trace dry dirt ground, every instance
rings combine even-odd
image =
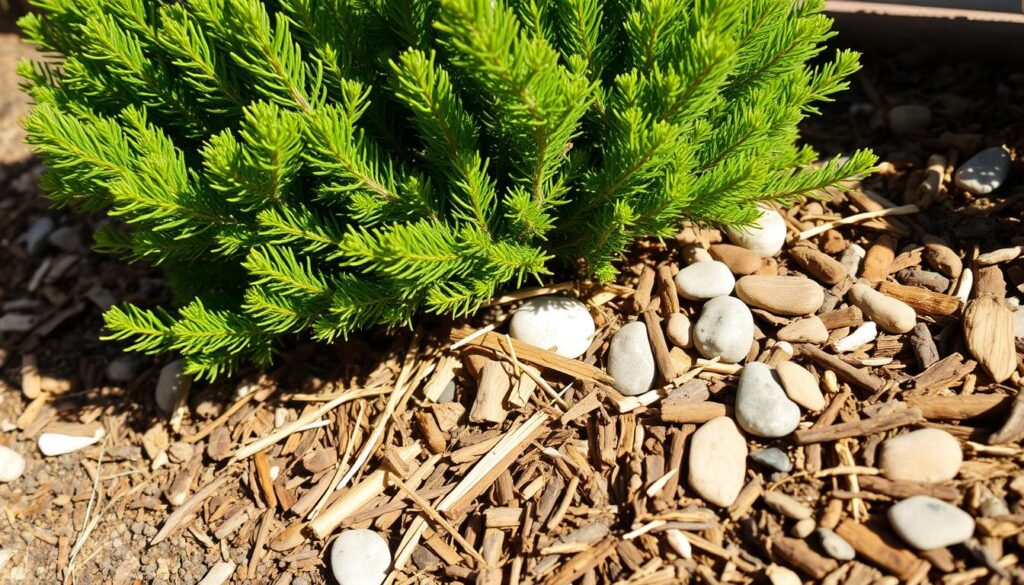
[[[334,581],[325,569],[324,543],[293,528],[333,480],[339,462],[352,460],[388,398],[348,401],[327,418],[327,426],[295,434],[261,457],[230,465],[233,450],[312,412],[340,389],[388,387],[401,377],[413,334],[377,332],[334,347],[299,345],[279,360],[280,368],[264,376],[250,371],[216,385],[196,384],[180,427],[157,414],[151,394],[164,359],[123,359],[116,344],[98,342],[103,307],[120,300],[153,303],[166,297],[158,273],[91,253],[87,242],[99,220],[49,208],[37,190],[38,165],[25,155],[14,120],[25,110],[11,73],[15,57],[29,53],[10,33],[0,35],[0,330],[0,421],[0,443],[21,452],[29,462],[22,479],[0,486],[0,583],[197,583],[218,561],[237,564],[231,583],[315,584]],[[998,65],[948,62],[937,66],[923,53],[870,57],[854,88],[805,129],[806,138],[829,154],[860,146],[874,146],[885,166],[867,185],[898,203],[920,183],[928,155],[970,153],[982,145],[1005,143],[1019,154],[1024,150],[1024,75]],[[505,536],[482,523],[488,506],[544,508],[549,517],[569,474],[565,462],[530,453],[484,495],[463,529],[486,552],[506,548],[500,562],[527,557],[525,575],[538,564],[535,552],[587,518],[601,520],[618,536],[673,508],[676,488],[682,495],[684,482],[671,481],[672,491],[646,509],[627,477],[634,472],[649,486],[676,455],[667,445],[686,441],[686,425],[666,425],[642,409],[626,415],[603,414],[587,425],[571,425],[544,439],[555,447],[589,432],[631,432],[650,424],[640,453],[620,442],[601,472],[612,477],[603,506],[569,506],[548,536],[528,529]],[[606,555],[582,572],[584,582],[665,583],[683,581],[746,583],[761,578],[767,561],[791,566],[808,557],[763,547],[790,525],[758,503],[739,513],[743,523],[705,511],[690,493],[678,524],[706,538],[693,560],[683,560],[650,534],[600,551]],[[971,452],[972,476],[948,488],[968,508],[988,493],[1003,498],[1012,513],[971,550],[961,547],[925,558],[933,567],[920,582],[1003,583],[1022,574],[1009,572],[1021,552],[1020,441],[1006,453]],[[952,190],[913,220],[925,230],[947,236],[964,257],[1005,246],[1020,233],[1024,187],[1018,178],[990,199],[969,199]],[[398,582],[495,582],[493,573],[471,571],[472,562],[455,543],[436,535],[417,551]],[[847,514],[849,502],[863,500],[883,511],[889,499],[884,493],[857,496],[846,483],[765,473],[764,485],[780,481],[821,514]],[[432,501],[470,468],[503,428],[480,429],[465,425],[451,428],[448,447],[466,458],[439,464],[419,492]],[[41,432],[60,423],[103,424],[107,438],[90,448],[58,457],[43,457],[35,444]],[[409,500],[390,493],[366,503],[352,525],[374,525],[396,544],[413,519]],[[927,104],[934,116],[926,135],[909,139],[891,136],[883,111],[906,101]],[[887,583],[895,569],[859,560],[825,568],[830,582]],[[679,247],[671,242],[668,250],[641,246],[635,263],[624,266],[622,286],[633,287],[644,263],[678,261]],[[413,403],[401,406],[383,444],[402,445],[418,434]],[[31,226],[46,216],[53,220],[63,236],[30,255],[24,241]],[[888,379],[899,377],[900,360],[912,365],[913,357],[901,340],[889,340],[885,351],[875,347],[863,358],[895,357],[896,368],[874,370]],[[943,422],[964,440],[1000,427],[1002,418],[982,423]],[[828,207],[801,211],[804,222],[824,213],[853,214],[857,207],[844,199]],[[215,488],[186,515],[172,503],[207,486]],[[631,302],[613,297],[605,308],[612,322],[630,313]],[[531,503],[520,502],[523,493],[544,474],[554,478]],[[425,324],[421,331],[437,345],[446,343],[444,324]],[[709,377],[718,401],[732,394],[728,378]],[[851,401],[839,419],[856,421],[869,401]],[[869,245],[880,231],[850,230],[843,237]],[[105,371],[115,359],[128,381],[112,383]],[[429,355],[420,357],[412,376],[428,375]],[[644,449],[659,453],[660,469],[644,463]],[[473,401],[461,377],[457,396],[465,405]],[[947,336],[942,355],[964,348]],[[1019,296],[1023,285],[1010,273],[1007,286]],[[854,456],[865,466],[863,446],[853,441]],[[39,398],[25,396],[24,385],[38,385]],[[804,448],[786,444],[802,465]],[[588,498],[599,498],[589,483],[579,487]],[[269,467],[279,467],[281,480],[266,478]],[[896,252],[915,247],[912,232]],[[822,567],[800,568],[806,581]],[[549,567],[546,579],[570,575]],[[825,467],[844,463],[826,453]],[[967,383],[961,376],[952,387],[959,393]],[[756,470],[750,485],[762,486]],[[566,554],[589,554],[571,546]],[[375,457],[366,471],[382,465]]]

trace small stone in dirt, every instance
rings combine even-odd
[[[898,137],[912,136],[924,133],[928,128],[932,118],[930,109],[926,106],[919,104],[902,104],[890,109],[887,116],[890,129],[893,134]]]
[[[623,326],[613,337],[609,345],[607,360],[607,371],[614,380],[613,387],[621,393],[630,396],[642,394],[650,389],[655,379],[656,367],[645,324],[640,321],[634,321]]]
[[[736,295],[749,305],[766,310],[774,314],[791,316],[810,315],[819,309],[824,301],[824,289],[816,282],[807,278],[796,276],[762,275],[751,275],[740,278],[736,284]]]
[[[671,548],[684,559],[692,559],[692,546],[684,533],[676,529],[670,529],[666,531],[666,538]]]
[[[950,284],[950,280],[946,277],[936,272],[915,268],[908,268],[899,271],[896,275],[897,280],[901,283],[908,286],[916,286],[926,288],[935,292],[944,293],[949,290]]]
[[[925,428],[917,430],[888,439],[882,444],[879,459],[879,465],[886,478],[897,481],[940,482],[953,479],[957,474],[963,459],[962,450],[958,440],[951,434],[940,429]]]
[[[794,537],[802,540],[807,538],[816,528],[817,524],[813,518],[806,518],[796,522],[791,529],[791,533]]]
[[[391,564],[391,553],[387,543],[377,532],[366,529],[349,529],[342,532],[335,540],[331,548],[330,561],[332,572],[339,585],[380,585],[385,579]]]
[[[924,245],[924,249],[922,253],[922,259],[935,269],[949,277],[956,278],[960,276],[963,269],[963,261],[955,251],[941,238],[930,235],[925,235],[922,239]]]
[[[802,585],[802,579],[793,570],[783,566],[775,564],[771,564],[765,569],[765,573],[771,585]]]
[[[509,331],[511,337],[540,348],[552,350],[562,356],[569,358],[577,358],[588,349],[595,331],[594,321],[586,305],[577,299],[569,297],[552,295],[533,298],[526,301],[513,315]]]
[[[32,330],[39,322],[38,316],[21,313],[5,313],[0,319],[0,332],[9,333],[23,333]]]
[[[784,361],[776,366],[776,371],[783,387],[788,397],[799,405],[811,411],[816,412],[825,408],[826,402],[822,394],[817,380],[813,374],[800,365],[790,361]]]
[[[802,245],[789,250],[790,257],[806,271],[812,277],[823,283],[831,285],[839,283],[849,275],[849,271],[842,263],[810,246]]]
[[[848,335],[838,340],[833,344],[833,348],[836,353],[844,353],[853,351],[862,346],[875,340],[878,334],[876,322],[871,321],[866,321]]]
[[[729,239],[733,244],[752,250],[762,257],[771,257],[778,253],[785,243],[786,225],[784,218],[773,208],[766,206],[759,206],[760,215],[752,224],[740,227],[726,227],[726,232]]]
[[[917,315],[915,310],[904,302],[879,292],[867,285],[858,282],[849,289],[848,296],[849,301],[862,310],[865,316],[876,323],[880,328],[889,333],[899,334],[906,333],[912,330],[916,324]]]
[[[103,436],[102,429],[92,436],[65,435],[65,434],[43,432],[38,439],[38,446],[41,452],[46,456],[57,456],[77,451],[99,442]]]
[[[776,337],[779,340],[794,343],[809,343],[820,344],[826,342],[829,336],[829,332],[822,321],[818,316],[812,316],[807,318],[797,320],[783,327],[777,332]]]
[[[839,261],[847,270],[851,277],[857,278],[860,272],[864,260],[867,254],[866,249],[856,243],[851,243],[842,254]]]
[[[78,253],[82,252],[84,248],[80,232],[77,228],[70,226],[62,226],[49,234],[47,239],[50,244],[61,250],[71,253]]]
[[[892,506],[888,512],[888,518],[895,532],[911,546],[920,550],[930,550],[962,543],[974,535],[975,521],[968,513],[952,505],[931,496],[917,495],[905,499]]]
[[[790,400],[776,380],[770,367],[766,364],[758,362],[747,363],[740,374],[735,403],[735,413],[737,421],[746,431],[761,437],[772,438],[785,436],[795,430],[800,420],[800,412],[797,404]]]
[[[743,487],[746,468],[746,459],[748,452],[745,438],[740,433],[731,419],[727,417],[717,417],[705,423],[693,434],[689,451],[688,472],[688,482],[698,495],[711,504],[723,507],[731,506]]]
[[[686,349],[693,347],[692,326],[689,318],[681,313],[674,313],[668,317],[666,328],[666,336],[669,342],[678,347]]]
[[[142,362],[137,356],[125,354],[117,357],[110,362],[105,370],[105,375],[110,382],[117,383],[127,383],[135,378],[142,366]]]
[[[792,470],[793,466],[792,462],[784,451],[776,447],[762,449],[751,453],[750,457],[759,463],[780,472],[787,473]]]
[[[55,228],[55,222],[49,217],[44,217],[35,221],[30,227],[25,234],[26,248],[29,254],[35,254],[42,251],[47,241],[47,237]]]
[[[0,446],[0,483],[5,483],[14,481],[21,477],[26,467],[26,462],[23,456],[15,450],[5,446]]]
[[[744,359],[749,351],[753,342],[754,330],[753,316],[748,307],[741,300],[728,296],[720,296],[706,302],[696,323],[693,328],[693,336],[694,344],[702,356],[709,359],[719,357],[724,363],[737,363]]]
[[[690,300],[703,300],[730,294],[736,282],[734,277],[727,265],[718,261],[713,260],[704,262],[697,262],[681,269],[676,275],[674,280],[678,293],[683,297]]]
[[[456,384],[454,380],[450,380],[438,397],[437,402],[440,403],[444,403],[453,402],[455,399],[456,388]]]
[[[844,539],[829,528],[819,527],[816,531],[821,547],[828,556],[840,561],[848,561],[855,558],[855,551],[851,545]]]
[[[1008,176],[1010,165],[1010,155],[1004,146],[985,149],[969,159],[958,168],[955,174],[955,179],[957,186],[975,195],[984,195],[990,193],[1002,185]]]
[[[155,401],[159,409],[165,413],[171,413],[175,408],[180,398],[189,392],[191,385],[191,378],[183,373],[183,362],[179,360],[174,360],[163,367],[160,372],[155,391]]]
[[[734,275],[748,275],[756,272],[762,267],[762,259],[757,253],[740,246],[729,244],[714,244],[709,249],[709,253],[712,258],[727,265]]]
[[[230,561],[221,561],[212,566],[198,585],[221,585],[229,580],[235,571],[237,564]]]

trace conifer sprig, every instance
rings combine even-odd
[[[831,30],[820,0],[371,0],[35,0],[41,11],[22,18],[21,28],[48,56],[40,62],[20,64],[24,87],[37,104],[25,124],[31,141],[49,168],[42,184],[57,204],[107,212],[115,221],[96,232],[97,249],[162,265],[182,305],[178,308],[115,307],[107,313],[108,338],[127,342],[133,351],[181,353],[190,373],[214,377],[247,362],[268,363],[281,336],[304,332],[326,342],[372,325],[405,326],[420,312],[465,315],[499,292],[568,267],[583,267],[582,277],[608,282],[617,277],[616,261],[637,237],[668,237],[686,220],[729,226],[750,222],[760,201],[788,203],[869,171],[875,159],[868,151],[820,164],[812,149],[797,146],[797,124],[845,85],[858,66],[856,53],[840,50],[830,61],[819,58]]]

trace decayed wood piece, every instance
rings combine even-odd
[[[213,495],[221,486],[230,480],[237,479],[232,475],[225,473],[205,486],[197,492],[183,504],[175,509],[166,519],[163,526],[153,537],[150,541],[150,546],[155,545],[164,540],[188,517],[197,511],[207,499]]]
[[[859,485],[861,489],[899,499],[905,498],[917,495],[925,495],[952,502],[960,501],[961,496],[959,491],[953,483],[933,483],[906,481],[898,481],[890,480],[880,476],[864,475],[858,477]]]
[[[1013,314],[1002,300],[989,296],[970,300],[965,310],[963,320],[964,338],[969,351],[982,366],[985,371],[998,383],[1005,381],[1014,373],[1017,363],[1013,326]]]
[[[939,353],[927,324],[925,323],[918,323],[913,330],[910,338],[910,342],[919,366],[924,371],[940,359]]]
[[[511,387],[511,381],[503,364],[490,359],[482,368],[475,398],[470,410],[469,417],[470,421],[478,423],[486,422],[498,424],[504,421],[509,411],[505,407],[505,401]]]
[[[886,281],[881,283],[878,290],[884,294],[902,301],[916,310],[920,314],[936,316],[944,316],[954,314],[958,309],[961,303],[957,297],[934,292],[924,288],[902,285]]]
[[[894,237],[887,234],[882,234],[868,250],[863,262],[861,278],[873,283],[878,283],[884,281],[888,276],[890,267],[895,259],[895,251],[897,243]]]
[[[919,423],[925,420],[920,410],[913,408],[906,408],[873,418],[836,424],[819,428],[804,429],[795,431],[794,435],[797,443],[803,445],[867,435]]]
[[[918,196],[918,206],[923,209],[929,207],[938,197],[945,173],[946,160],[945,157],[939,154],[934,154],[929,156],[924,177],[917,190]]]
[[[954,353],[934,363],[926,370],[914,378],[912,387],[916,391],[920,391],[930,394],[936,394],[955,385],[974,370],[977,364],[972,360],[963,361],[963,356],[958,353]]]
[[[677,423],[703,423],[720,416],[725,416],[728,412],[725,404],[710,401],[698,402],[672,401],[666,400],[661,403],[660,413],[663,421]]]
[[[862,222],[876,218],[911,214],[919,212],[919,208],[914,205],[905,205],[903,206],[883,209],[863,213],[845,217],[839,220],[828,222],[816,227],[801,232],[798,237],[799,240],[805,240],[835,228],[842,225],[848,225]]]
[[[842,522],[836,529],[836,533],[850,544],[860,556],[900,579],[905,581],[911,579],[920,569],[923,562],[910,551],[895,544],[894,539],[884,537],[869,527],[848,519]]]
[[[554,370],[578,379],[610,385],[615,381],[605,372],[599,368],[586,364],[581,361],[563,357],[553,352],[530,345],[518,340],[512,339],[512,345],[519,359],[536,365]],[[506,343],[502,335],[491,332],[487,332],[470,342],[467,346],[477,346],[496,351],[504,351]],[[471,335],[474,331],[470,328],[466,327],[451,330],[451,341],[457,342]]]
[[[566,562],[554,573],[543,581],[543,585],[568,585],[574,582],[592,568],[602,562],[615,551],[617,543],[616,538],[608,538],[595,545],[589,547]]]
[[[666,316],[679,312],[680,308],[677,289],[673,280],[672,269],[668,264],[664,264],[657,269],[657,287],[659,298],[661,302],[661,313]]]
[[[838,562],[833,559],[822,556],[816,552],[803,540],[779,536],[771,541],[771,549],[776,554],[788,565],[814,579],[822,579],[838,567]]]
[[[847,327],[857,327],[864,323],[862,311],[856,306],[851,305],[840,309],[818,315],[827,330],[832,330]]]
[[[637,283],[633,296],[633,311],[638,314],[646,310],[651,300],[651,295],[655,283],[656,273],[655,269],[647,264],[642,270]]]
[[[807,344],[801,344],[798,348],[801,355],[804,355],[820,366],[832,370],[845,381],[851,384],[874,393],[878,392],[884,384],[883,380],[872,375],[863,370],[849,364],[825,352],[818,347]]]
[[[1005,395],[997,394],[971,394],[958,396],[913,396],[907,398],[906,403],[909,407],[915,408],[920,410],[926,420],[946,420],[957,421],[995,414],[1006,410],[1011,405],[1013,398]]]
[[[661,324],[655,312],[651,310],[648,310],[643,313],[643,319],[647,330],[648,338],[655,360],[657,368],[663,380],[667,382],[674,380],[677,374],[675,363],[670,353],[663,331]]]
[[[1002,427],[994,433],[988,438],[988,443],[993,445],[1014,442],[1024,437],[1024,394],[1018,394],[1011,405],[1009,414]]]
[[[455,369],[459,364],[459,360],[455,356],[449,355],[444,355],[439,358],[433,375],[429,381],[424,385],[423,394],[426,399],[431,402],[436,402],[442,394],[447,386],[455,377]]]

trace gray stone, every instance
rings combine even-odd
[[[961,188],[975,195],[984,195],[992,192],[1002,185],[1009,173],[1010,163],[1010,156],[1005,147],[1000,146],[986,149],[976,154],[957,169],[955,176],[956,184]]]
[[[21,477],[26,467],[26,462],[23,456],[15,450],[5,446],[0,446],[0,483],[5,483],[14,481]]]
[[[759,463],[780,472],[787,473],[792,470],[793,465],[787,454],[782,450],[775,447],[763,449],[751,453],[750,457]]]
[[[710,260],[712,261],[697,262],[683,268],[678,272],[674,279],[675,285],[679,294],[684,298],[691,300],[703,300],[730,294],[735,286],[735,279],[728,266],[721,262]]]
[[[159,409],[165,413],[172,413],[181,397],[189,392],[192,382],[191,377],[183,373],[184,366],[182,360],[174,360],[163,367],[160,372],[155,391],[155,401]]]
[[[332,572],[339,585],[380,585],[386,579],[391,563],[391,554],[387,542],[375,531],[364,529],[350,529],[344,531],[336,538],[331,547],[330,560]]]
[[[26,233],[25,237],[26,243],[26,248],[29,254],[36,254],[43,249],[47,241],[47,237],[55,228],[55,222],[49,217],[44,217],[35,221],[30,227]]]
[[[438,397],[437,403],[442,403],[453,402],[455,399],[456,388],[456,384],[454,380],[450,380]]]
[[[693,329],[694,344],[702,356],[709,359],[719,357],[724,363],[737,363],[743,360],[749,351],[753,342],[754,328],[753,316],[748,307],[736,297],[720,296],[706,302]]]
[[[740,374],[735,403],[735,413],[737,421],[744,430],[761,437],[772,438],[785,436],[795,430],[800,420],[800,410],[796,403],[789,399],[768,365],[760,362],[754,362],[746,364]]]
[[[895,136],[904,137],[922,134],[927,130],[932,118],[930,109],[926,106],[919,104],[906,104],[892,107],[888,113],[888,119],[890,130]]]
[[[577,299],[563,296],[542,296],[529,299],[514,313],[510,324],[509,333],[511,337],[540,348],[552,350],[565,357],[576,358],[585,353],[591,343],[595,328],[593,319],[586,305]]]
[[[623,326],[613,337],[609,345],[607,360],[607,371],[614,380],[613,387],[624,395],[639,395],[649,390],[654,382],[656,370],[654,358],[649,342],[645,323],[638,321],[634,321]]]
[[[888,518],[895,532],[912,547],[922,550],[930,550],[962,543],[972,536],[975,528],[975,521],[969,514],[954,506],[931,496],[918,495],[904,499],[891,507],[888,512]]]
[[[66,252],[73,253],[78,253],[82,252],[84,248],[80,232],[77,228],[69,226],[63,226],[50,233],[47,239],[50,244]]]
[[[828,556],[840,561],[848,561],[855,558],[855,551],[849,543],[832,530],[824,527],[819,527],[816,531],[821,547]]]
[[[105,375],[110,382],[117,383],[127,383],[133,380],[140,370],[142,366],[142,361],[138,356],[125,354],[117,357],[109,363],[105,370]]]

